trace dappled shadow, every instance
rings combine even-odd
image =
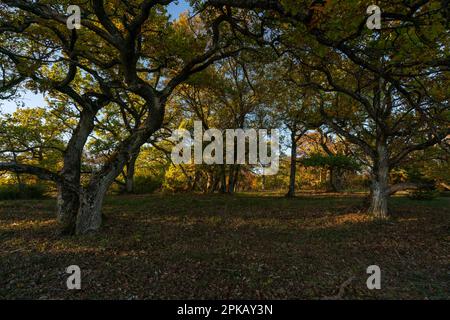
[[[56,222],[50,218],[51,210],[43,211],[25,221],[21,210],[16,221],[8,212],[8,219],[0,220],[2,247],[0,254],[0,296],[27,298],[208,298],[319,298],[335,294],[339,285],[353,275],[355,279],[346,290],[346,298],[445,297],[446,257],[448,253],[441,244],[448,234],[449,218],[447,207],[436,213],[434,208],[426,208],[418,212],[411,212],[408,206],[397,207],[394,219],[381,223],[373,221],[361,212],[351,210],[357,201],[343,204],[336,201],[313,211],[309,205],[300,206],[292,205],[302,200],[269,201],[259,205],[236,196],[236,205],[229,204],[225,213],[213,209],[214,197],[189,196],[182,199],[149,197],[145,202],[134,201],[127,210],[127,197],[109,199],[105,208],[108,217],[101,233],[80,237],[60,238],[56,236]],[[65,290],[65,267],[75,263],[84,270],[83,290],[79,292]],[[366,267],[372,264],[381,265],[383,272],[383,290],[370,291],[365,287]]]

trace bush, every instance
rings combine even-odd
[[[439,191],[435,189],[431,188],[420,188],[418,189],[413,191],[409,193],[408,197],[413,200],[431,200],[439,196]]]
[[[32,184],[28,185],[28,184],[23,185],[21,190],[17,184],[8,184],[4,185],[0,185],[0,200],[7,200],[30,199],[42,199],[46,197],[47,189],[44,185],[38,184]]]
[[[183,172],[180,166],[175,166],[173,165],[169,167],[169,168],[165,173],[163,185],[162,186],[164,191],[175,192],[182,192],[187,190],[189,186],[189,181],[185,174]]]
[[[161,188],[162,184],[162,180],[160,179],[155,178],[147,176],[135,176],[134,183],[134,192],[137,194],[141,194],[152,193]]]
[[[409,193],[409,198],[416,200],[430,200],[435,198],[439,196],[439,192],[436,188],[436,184],[434,180],[424,175],[419,169],[415,168],[408,169],[408,177],[410,181],[419,184],[419,188]]]

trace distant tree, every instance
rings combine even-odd
[[[182,87],[180,94],[187,106],[186,114],[188,118],[201,121],[204,130],[215,128],[221,130],[224,135],[226,129],[250,128],[255,126],[254,120],[256,111],[265,100],[265,79],[260,76],[257,63],[247,62],[251,58],[240,55],[235,57],[222,60],[197,77],[191,82]],[[238,185],[239,178],[244,166],[240,164],[225,164],[210,166],[199,166],[198,169],[203,171],[207,176],[205,180],[209,191],[214,191],[220,186],[219,191],[223,193],[233,193]]]

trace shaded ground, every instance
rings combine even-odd
[[[109,198],[105,205],[106,220],[101,234],[78,237],[61,238],[57,236],[53,210],[55,204],[53,200],[37,201],[0,201],[0,298],[60,299],[65,298],[175,299],[196,298],[309,298],[318,299],[336,295],[342,285],[343,298],[450,298],[450,197],[423,202],[397,198],[391,199],[393,218],[386,223],[373,222],[358,210],[362,198],[353,196],[337,197],[320,195],[287,199],[281,197],[246,195],[231,196],[175,195],[148,195],[144,196],[118,196]],[[67,290],[65,268],[73,264],[80,265],[82,272],[82,291]],[[366,267],[375,264],[381,267],[382,273],[382,290],[368,290],[366,286]]]

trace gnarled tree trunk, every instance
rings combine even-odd
[[[102,220],[102,209],[104,198],[108,189],[109,185],[105,182],[98,184],[92,184],[87,188],[83,190],[80,196],[80,205],[77,217],[76,224],[76,234],[86,234],[90,232],[94,232],[98,230],[101,226]]]
[[[66,186],[58,186],[57,203],[57,219],[59,226],[61,234],[69,235],[73,235],[75,233],[77,216],[80,202],[79,195],[72,189]]]
[[[377,151],[373,166],[372,179],[371,193],[370,206],[368,212],[374,217],[378,219],[386,219],[388,214],[389,183],[389,166],[387,146],[385,141],[379,141],[377,144]]]
[[[165,103],[155,96],[151,99],[146,100],[152,103],[148,117],[139,130],[134,131],[128,138],[121,142],[115,154],[111,156],[110,160],[97,172],[92,177],[87,188],[83,189],[80,198],[80,205],[77,216],[76,229],[76,234],[84,234],[98,230],[101,226],[102,220],[102,207],[104,198],[108,189],[122,171],[124,167],[130,160],[134,156],[138,154],[141,146],[148,141],[152,134],[161,128],[164,115],[164,107]]]
[[[101,105],[94,106],[86,104],[80,114],[80,121],[71,138],[68,143],[67,147],[64,154],[64,164],[60,175],[64,178],[65,184],[58,185],[57,206],[57,220],[60,226],[61,233],[71,235],[75,233],[76,227],[77,216],[80,205],[80,186],[81,170],[82,152],[88,137],[94,127],[94,122],[95,116]]]

